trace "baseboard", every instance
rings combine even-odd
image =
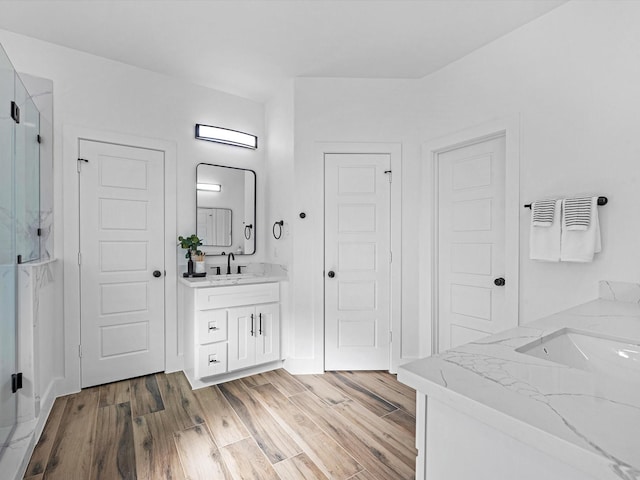
[[[285,370],[291,374],[295,375],[310,374],[320,374],[324,373],[324,368],[318,364],[318,360],[313,358],[308,359],[292,358],[287,358],[284,362],[283,366]]]
[[[56,378],[50,383],[48,388],[45,393],[41,396],[40,403],[40,411],[35,432],[36,444],[41,435],[56,398],[57,398],[66,394],[61,391],[63,380],[62,378]]]
[[[30,459],[43,431],[56,398],[62,393],[60,391],[63,384],[63,378],[55,378],[49,385],[45,393],[41,396],[40,403],[40,409],[38,417],[34,421],[28,423],[33,423],[33,427],[24,439],[23,454],[20,466],[14,480],[20,480],[24,477]]]

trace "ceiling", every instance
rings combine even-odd
[[[0,28],[111,59],[261,102],[268,100],[286,79],[298,77],[339,77],[416,79],[431,73],[563,4],[565,0],[203,0],[124,0],[116,1],[86,0],[2,0],[0,4]]]

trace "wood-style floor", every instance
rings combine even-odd
[[[397,480],[415,478],[415,392],[385,372],[346,372],[293,376],[281,369],[193,391],[182,373],[158,374],[91,388],[56,400],[40,440],[32,456],[25,477],[30,480],[205,479],[293,480],[306,479]]]

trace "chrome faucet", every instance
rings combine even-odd
[[[228,255],[228,262],[227,271],[227,275],[231,274],[231,259],[235,260],[235,256],[234,253],[230,252]]]

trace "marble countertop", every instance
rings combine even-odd
[[[640,289],[638,285],[627,287],[609,282],[601,282],[601,298],[540,320],[401,366],[397,374],[400,381],[547,454],[567,463],[598,479],[640,480],[640,376],[623,380],[572,368],[518,352],[514,350],[565,327],[595,334],[626,339],[640,344]]]
[[[179,282],[188,287],[194,288],[236,285],[252,284],[276,282],[288,280],[286,276],[269,274],[253,273],[236,275],[208,275],[205,277],[179,277]]]

